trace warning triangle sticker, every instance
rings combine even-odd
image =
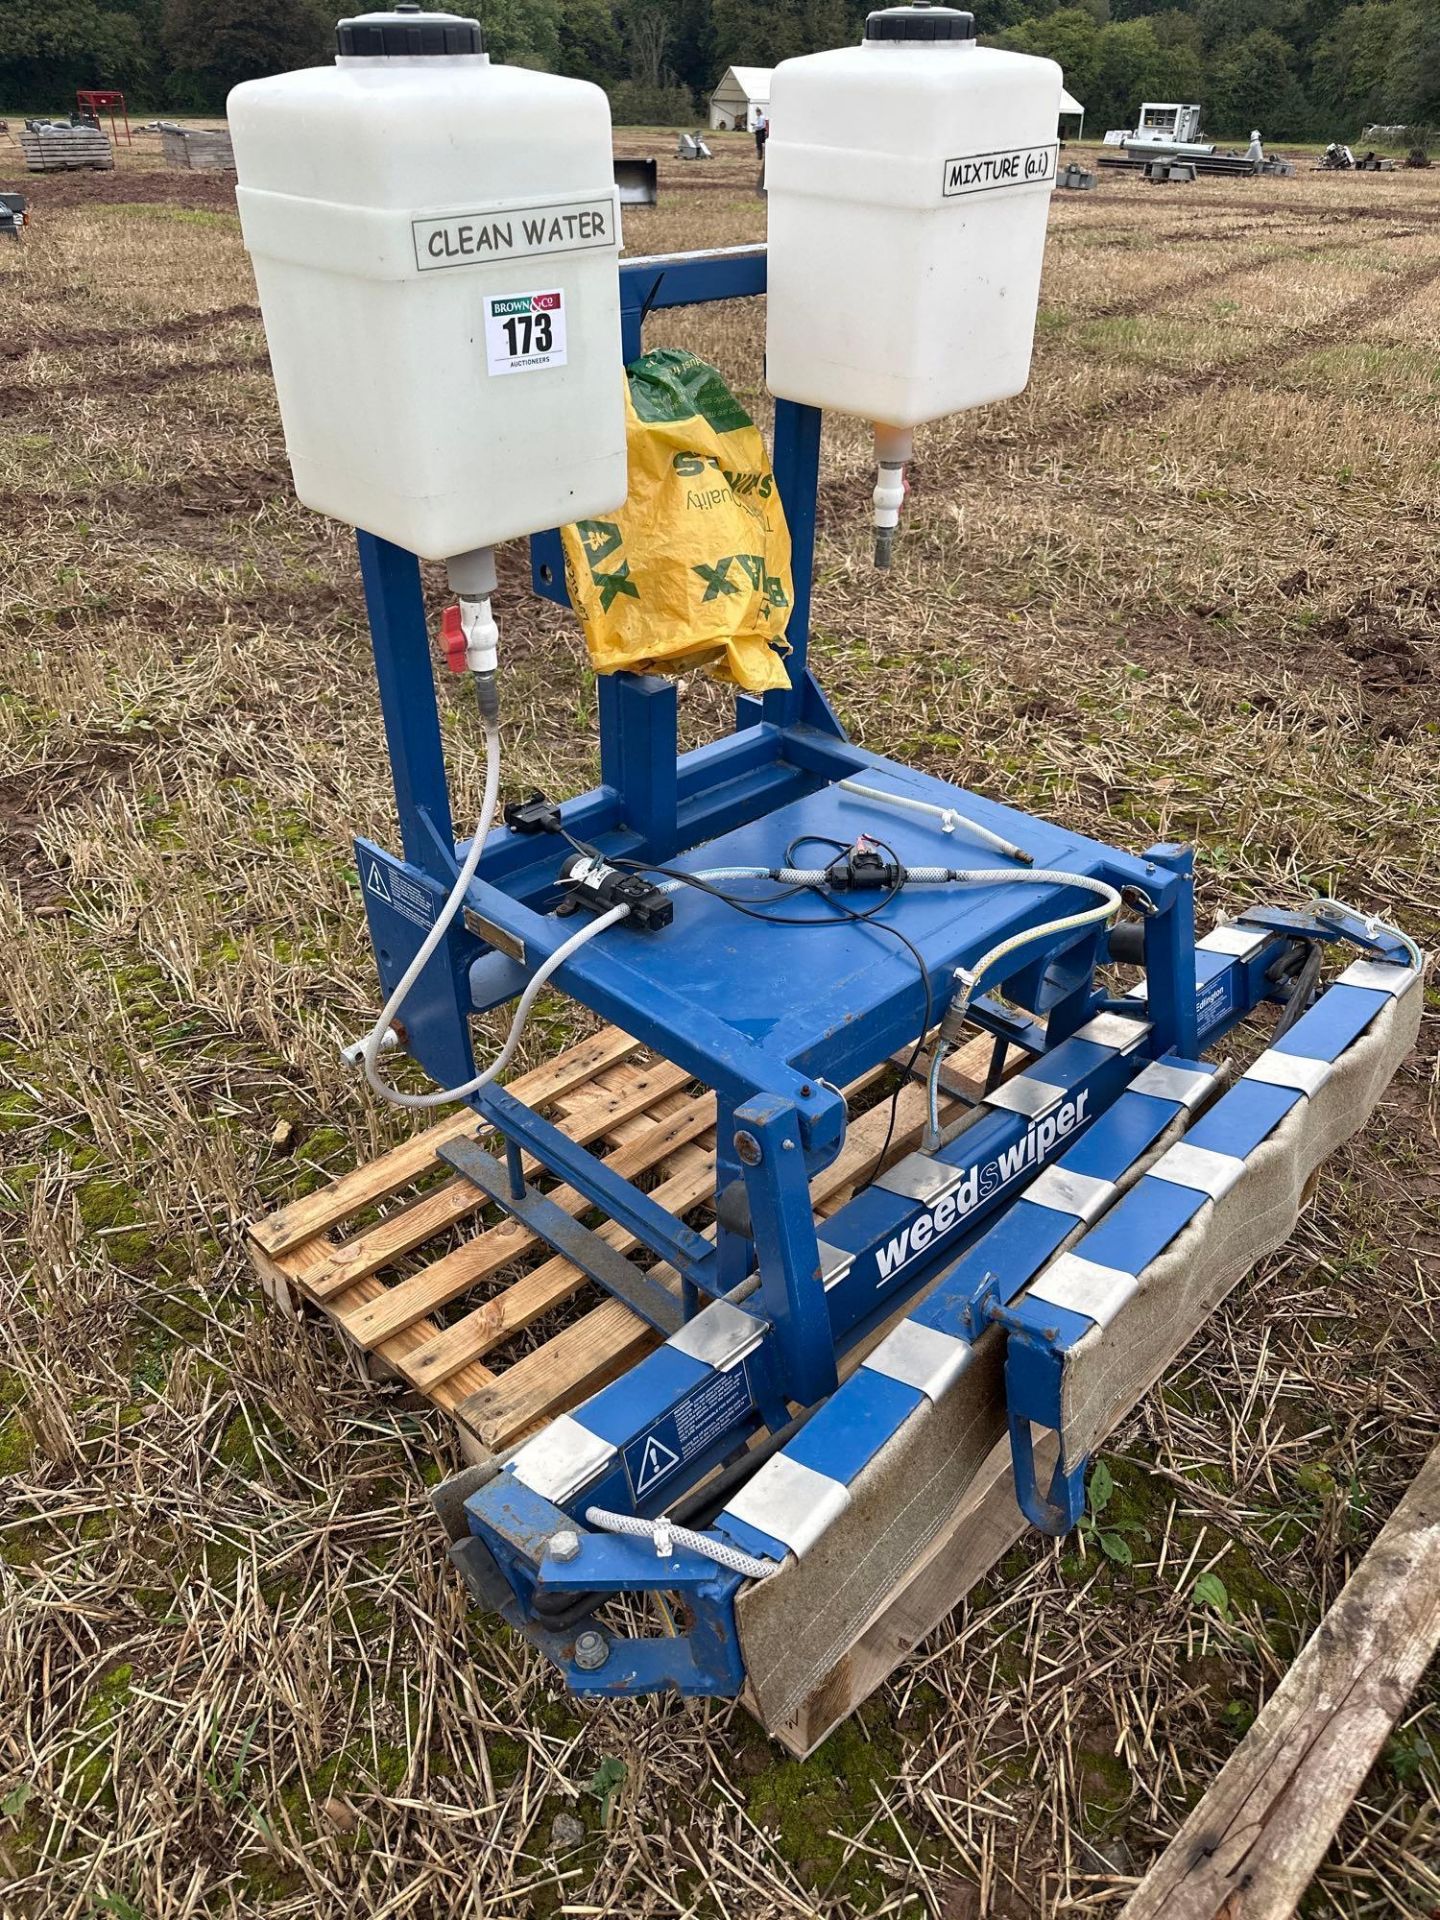
[[[388,904],[393,904],[390,892],[383,873],[376,861],[372,858],[369,863],[366,879],[366,889]]]
[[[652,1434],[645,1443],[641,1458],[639,1474],[633,1490],[637,1498],[671,1469],[680,1463],[680,1456],[661,1442]]]

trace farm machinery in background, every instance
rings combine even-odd
[[[1392,158],[1381,156],[1371,148],[1358,158],[1349,145],[1341,142],[1329,142],[1316,165],[1316,170],[1329,171],[1393,172],[1397,170]],[[1421,165],[1428,166],[1428,155],[1422,147],[1414,150],[1405,162],[1407,166]],[[1420,158],[1417,164],[1415,156],[1418,152]]]
[[[1260,130],[1253,130],[1247,152],[1222,151],[1201,136],[1201,108],[1198,104],[1144,102],[1135,128],[1107,130],[1103,144],[1119,151],[1099,156],[1099,165],[1111,169],[1139,172],[1152,181],[1190,182],[1200,175],[1251,177],[1256,175],[1289,176],[1295,171],[1292,161],[1265,156]]]
[[[230,98],[242,225],[254,263],[297,491],[306,504],[356,526],[403,848],[355,842],[385,1006],[356,1053],[375,1092],[414,1110],[467,1102],[474,1119],[438,1150],[464,1182],[653,1328],[653,1345],[606,1386],[467,1478],[454,1563],[476,1599],[530,1638],[582,1695],[741,1693],[772,1728],[821,1682],[948,1531],[993,1457],[1034,1526],[1061,1535],[1082,1518],[1086,1468],[1099,1441],[1253,1262],[1289,1235],[1314,1169],[1365,1121],[1417,1034],[1424,966],[1405,934],[1328,899],[1291,909],[1252,903],[1196,938],[1192,850],[1174,843],[1122,850],[854,744],[811,665],[809,617],[823,408],[873,422],[878,472],[870,509],[877,564],[892,559],[915,427],[1019,392],[1027,382],[1057,141],[1058,67],[975,43],[971,15],[917,3],[871,14],[862,45],[785,62],[774,73],[768,245],[623,260],[605,96],[581,82],[487,63],[477,22],[405,7],[340,23],[337,65],[244,84]],[[749,593],[775,629],[759,691],[738,693],[730,732],[680,753],[674,680],[633,667],[598,677],[599,786],[499,809],[501,676],[493,543],[529,534],[535,591],[566,603],[565,520],[609,604],[645,606],[650,583],[619,559],[628,480],[625,381],[651,313],[768,294],[766,378],[776,401],[772,468],[745,475],[695,456],[682,412],[656,411],[694,485],[684,515],[777,491],[788,524],[789,568],[725,554],[681,571],[705,578],[703,608]],[[697,1225],[500,1085],[533,1003],[551,984],[714,1094],[713,1188]],[[484,799],[473,837],[454,839],[418,556],[445,563],[455,601],[442,623],[450,665],[473,680],[487,752]],[[844,1087],[917,1073],[928,1118],[914,1148],[858,1174],[849,1198],[817,1224],[811,1186],[840,1157],[852,1118]],[[692,356],[671,355],[704,394],[708,431],[730,431],[739,409]],[[508,1039],[477,1071],[470,1019],[514,1003]],[[946,1062],[972,1038],[990,1062],[956,1112]],[[397,1087],[392,1064],[408,1054],[438,1088]]]

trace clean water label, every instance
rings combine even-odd
[[[478,265],[514,259],[618,246],[618,227],[614,202],[606,197],[553,205],[459,214],[411,221],[416,266],[422,271]]]
[[[1058,142],[1040,146],[1016,148],[947,159],[943,164],[942,197],[953,197],[1018,186],[1052,185],[1055,180]]]
[[[490,375],[519,373],[566,365],[566,332],[563,296],[559,289],[526,294],[487,296],[483,304],[487,366]]]

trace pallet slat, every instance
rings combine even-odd
[[[249,1240],[274,1256],[290,1251],[335,1227],[352,1214],[384,1200],[433,1166],[439,1146],[475,1128],[475,1115],[467,1107],[425,1131],[248,1227]],[[510,1084],[509,1092],[530,1104],[545,1105],[635,1053],[639,1044],[615,1027],[609,1027]]]
[[[472,1460],[508,1446],[614,1379],[659,1342],[655,1331],[620,1302],[602,1295],[575,1264],[544,1249],[518,1220],[476,1224],[464,1239],[414,1268],[416,1250],[483,1211],[484,1199],[469,1183],[449,1179],[435,1186],[438,1147],[478,1127],[475,1114],[466,1109],[250,1227],[249,1252],[266,1290],[290,1303],[306,1298],[326,1313],[367,1362],[405,1381],[454,1419],[462,1451]],[[649,1179],[653,1200],[683,1218],[713,1199],[715,1172],[715,1099],[667,1061],[642,1059],[638,1042],[610,1027],[512,1083],[516,1096],[550,1111],[567,1135],[594,1148],[620,1177]],[[832,1677],[825,1698],[808,1702],[792,1727],[771,1730],[794,1751],[804,1751],[877,1683],[933,1620],[957,1573],[953,1550],[937,1552],[902,1597],[894,1619],[877,1620]],[[811,1184],[816,1216],[822,1220],[841,1207],[870,1176],[883,1150],[888,1165],[915,1146],[925,1120],[925,1088],[912,1079],[889,1099],[854,1118],[838,1158]],[[984,1036],[956,1052],[945,1077],[945,1116],[978,1092],[994,1044]],[[965,1550],[965,1571],[1021,1525],[998,1462],[986,1507],[988,1539]],[[543,1317],[572,1303],[578,1317],[505,1365],[500,1351]],[[851,1103],[875,1089],[894,1062],[877,1065],[846,1090]],[[612,1220],[597,1229],[620,1253],[636,1248],[634,1235]],[[391,1199],[399,1202],[387,1218],[346,1232],[346,1223]],[[549,1195],[569,1212],[586,1212],[581,1196],[561,1186]],[[652,1276],[678,1290],[678,1276],[662,1262]],[[845,1356],[842,1373],[858,1365],[869,1340]],[[462,1311],[448,1326],[436,1317],[458,1303]],[[502,1283],[485,1298],[466,1299],[498,1278]],[[507,1268],[534,1261],[504,1284]]]
[[[509,1215],[471,1241],[388,1290],[383,1296],[354,1312],[339,1311],[338,1316],[348,1334],[370,1347],[441,1308],[540,1243],[536,1234]],[[649,1170],[665,1154],[714,1123],[713,1096],[693,1100],[681,1113],[655,1126],[648,1135],[603,1157],[603,1165],[626,1179]],[[547,1198],[573,1216],[583,1213],[592,1203],[566,1185],[551,1192]]]
[[[456,1407],[457,1413],[494,1451],[509,1445],[550,1412],[564,1411],[626,1368],[658,1342],[652,1330],[616,1303],[607,1300],[543,1347],[521,1358]],[[888,1102],[855,1120],[838,1157],[812,1184],[812,1200],[821,1219],[847,1201],[862,1178],[867,1177],[890,1127]],[[900,1090],[888,1159],[898,1158],[916,1145],[926,1118],[926,1092],[913,1082]],[[661,1188],[654,1197],[675,1209],[680,1201]],[[944,1118],[951,1118],[959,1105],[953,1098],[942,1107]]]
[[[656,1343],[652,1330],[617,1302],[603,1298],[550,1340],[496,1372],[482,1362],[539,1320],[592,1287],[583,1272],[558,1254],[545,1257],[536,1237],[517,1220],[477,1225],[465,1238],[411,1271],[427,1242],[475,1219],[487,1203],[469,1183],[451,1177],[405,1198],[405,1189],[435,1179],[438,1148],[478,1126],[467,1108],[251,1226],[248,1249],[268,1291],[290,1300],[297,1294],[324,1309],[356,1347],[455,1416],[464,1433],[498,1447],[571,1405]],[[714,1099],[667,1061],[641,1059],[637,1041],[608,1027],[514,1081],[511,1092],[537,1107],[548,1107],[568,1135],[584,1146],[606,1145],[605,1162],[622,1177],[654,1176],[656,1202],[683,1216],[711,1198],[714,1178]],[[868,1175],[889,1131],[888,1159],[910,1150],[924,1121],[924,1089],[913,1081],[898,1093],[893,1130],[886,1102],[852,1122],[843,1151],[812,1187],[817,1217],[828,1217]],[[435,1317],[522,1261],[539,1261],[444,1325]],[[992,1044],[983,1038],[954,1055],[950,1073],[982,1073]],[[401,1202],[385,1218],[346,1233],[346,1221],[390,1199]],[[634,1251],[635,1237],[609,1221],[599,1229],[618,1252]],[[889,1068],[882,1062],[846,1090],[852,1101],[874,1087]],[[574,1215],[587,1210],[581,1195],[561,1186],[550,1197]],[[673,1286],[677,1277],[661,1266],[656,1275]]]
[[[586,1281],[583,1272],[559,1254],[433,1337],[407,1359],[404,1371],[416,1386],[428,1387],[493,1349],[512,1333],[524,1329],[543,1313],[563,1303]],[[654,1127],[651,1138],[643,1137],[610,1157],[606,1164],[630,1177],[645,1171],[713,1125],[713,1098],[708,1098]],[[683,1214],[707,1196],[713,1174],[713,1157],[707,1155],[681,1183],[673,1179],[655,1191],[659,1202]],[[601,1235],[620,1252],[629,1253],[639,1242],[612,1222],[600,1227]]]
[[[306,1282],[306,1292],[321,1304],[430,1239],[483,1210],[489,1203],[485,1194],[458,1175],[352,1240],[343,1243],[311,1270]],[[589,1145],[617,1121],[642,1112],[658,1095],[678,1090],[688,1077],[668,1062],[660,1062],[618,1092],[598,1083],[594,1096],[567,1116],[566,1132],[581,1145]],[[483,1131],[471,1113],[469,1131]],[[534,1171],[535,1163],[526,1156],[527,1171]]]

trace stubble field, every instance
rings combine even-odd
[[[403,1390],[366,1381],[326,1328],[266,1309],[244,1263],[239,1224],[402,1135],[338,1063],[335,1040],[361,1032],[375,993],[349,838],[393,829],[352,543],[293,501],[252,283],[226,177],[167,174],[138,152],[111,175],[29,181],[0,147],[0,184],[32,192],[36,217],[23,247],[0,244],[0,1209],[6,1235],[0,1333],[0,1913],[153,1920],[190,1916],[933,1915],[939,1919],[1112,1912],[1222,1762],[1440,1434],[1440,1244],[1434,991],[1419,1050],[1363,1138],[1333,1160],[1293,1244],[1251,1276],[1109,1449],[1132,1565],[1031,1537],[864,1710],[804,1765],[783,1758],[738,1710],[675,1703],[579,1708],[519,1642],[466,1614],[425,1490],[456,1462],[449,1428]],[[1114,180],[1055,201],[1033,383],[1020,400],[922,433],[895,572],[877,578],[867,558],[868,453],[857,427],[827,427],[813,660],[848,726],[866,744],[1135,849],[1166,838],[1198,844],[1203,912],[1330,892],[1440,939],[1440,174],[1334,177],[1158,188]],[[1440,1907],[1440,1694],[1432,1671],[1366,1786],[1310,1897],[1314,1914],[1433,1916]],[[596,774],[593,688],[574,626],[528,596],[518,548],[501,571],[510,790],[577,791]],[[698,169],[662,161],[662,206],[626,219],[632,253],[762,238],[747,142]],[[648,336],[713,358],[763,421],[760,309],[660,317]],[[458,818],[477,804],[477,731],[441,675]],[[526,1042],[532,1061],[576,1034],[574,1012],[553,1001]],[[691,737],[717,725],[718,699],[692,684],[682,704]],[[1202,1570],[1224,1580],[1224,1608],[1195,1601]],[[670,152],[671,140],[619,137],[619,152]]]

